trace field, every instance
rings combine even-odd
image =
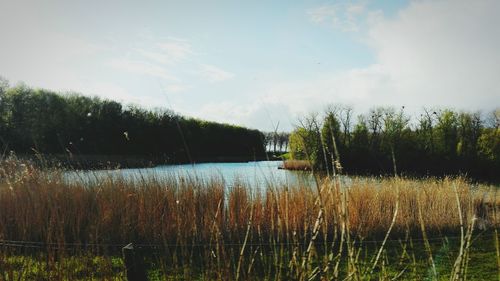
[[[173,177],[169,179],[144,178],[140,181],[130,182],[117,178],[95,181],[76,180],[68,183],[59,170],[41,171],[25,163],[12,160],[3,162],[0,167],[0,280],[120,280],[125,278],[125,267],[121,255],[121,247],[133,242],[151,280],[416,280],[498,280],[500,260],[497,229],[500,223],[497,213],[500,201],[496,187],[473,184],[462,178],[426,179],[382,178],[319,178],[316,186],[289,186],[270,183],[264,190],[254,189],[243,181],[227,183],[222,178]]]

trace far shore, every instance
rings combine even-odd
[[[95,154],[89,155],[63,154],[35,154],[31,155],[25,154],[15,156],[17,159],[30,162],[41,168],[48,168],[59,167],[65,169],[79,169],[86,170],[109,169],[132,168],[148,168],[163,165],[195,164],[204,163],[232,163],[258,161],[278,161],[283,159],[273,153],[267,153],[267,155],[255,157],[247,156],[229,156],[203,157],[195,158],[190,160],[185,157],[175,159],[164,156],[138,155],[101,155]]]

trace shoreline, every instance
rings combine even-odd
[[[203,157],[197,158],[190,161],[184,159],[178,160],[160,156],[136,155],[55,155],[51,154],[37,155],[18,155],[10,156],[19,160],[29,162],[38,167],[43,168],[59,168],[73,170],[108,170],[127,168],[150,168],[165,165],[200,164],[203,163],[240,163],[258,161],[279,161],[284,159],[269,152],[268,155],[259,157],[241,156],[231,156]],[[6,157],[0,160],[5,160],[10,157]]]

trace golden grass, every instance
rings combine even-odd
[[[86,245],[95,244],[98,252],[109,244],[124,245],[133,242],[137,244],[150,245],[164,249],[170,266],[189,268],[197,261],[214,279],[249,278],[253,273],[277,279],[289,278],[303,280],[313,276],[338,276],[341,257],[348,255],[347,277],[358,279],[374,274],[384,266],[384,245],[380,248],[375,262],[368,271],[359,269],[358,252],[353,241],[379,240],[390,237],[401,239],[409,235],[414,238],[441,237],[460,234],[461,223],[475,220],[475,226],[496,230],[500,223],[496,215],[500,205],[496,187],[474,186],[462,178],[440,180],[434,179],[415,180],[396,178],[377,179],[351,178],[345,185],[337,179],[323,179],[317,187],[301,186],[270,186],[262,190],[256,190],[238,181],[227,187],[222,179],[203,180],[195,177],[170,177],[166,179],[146,177],[139,181],[129,181],[120,177],[92,181],[76,180],[69,183],[65,181],[60,171],[44,172],[16,161],[0,164],[0,240],[38,241],[45,244],[48,250],[55,245],[63,248],[74,243]],[[321,263],[314,269],[312,260],[317,257]]]
[[[291,170],[306,171],[310,171],[311,169],[311,165],[310,161],[304,160],[298,160],[293,159],[289,160],[285,160],[283,163],[283,169]]]
[[[25,165],[12,164],[11,168],[3,166],[0,187],[0,239],[10,239],[67,243],[127,243],[135,240],[144,243],[177,243],[182,240],[203,243],[212,240],[215,226],[225,242],[241,241],[246,231],[247,222],[253,212],[251,237],[268,237],[280,235],[285,239],[294,235],[301,240],[310,235],[320,207],[316,189],[305,186],[275,187],[257,191],[239,182],[227,189],[222,180],[214,179],[205,181],[194,178],[185,178],[161,180],[149,177],[139,182],[129,182],[121,178],[108,178],[96,184],[89,184],[81,181],[66,183],[58,173],[47,174]],[[424,180],[392,179],[370,180],[354,177],[349,185],[343,187],[331,180],[323,180],[320,187],[325,214],[326,234],[331,235],[341,220],[339,212],[340,197],[343,193],[347,194],[349,229],[350,233],[360,238],[376,237],[386,232],[390,226],[397,199],[400,205],[393,232],[402,233],[409,230],[417,234],[421,228],[417,211],[420,207],[428,233],[458,232],[460,224],[455,196],[454,187],[458,188],[463,214],[480,216],[481,227],[497,226],[499,222],[493,215],[494,208],[499,207],[495,188],[473,187],[464,179]]]

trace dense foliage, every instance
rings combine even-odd
[[[483,117],[480,113],[458,112],[447,109],[441,110],[425,110],[414,120],[401,109],[389,108],[375,108],[367,114],[358,116],[357,123],[352,122],[353,111],[350,107],[335,106],[327,110],[323,116],[313,115],[301,120],[300,125],[290,136],[290,150],[292,158],[310,160],[317,169],[332,171],[332,163],[337,163],[338,167],[349,173],[374,174],[439,175],[466,174],[474,178],[489,180],[500,180],[500,109]]]
[[[104,155],[132,155],[150,156],[163,159],[168,162],[182,162],[227,159],[252,159],[264,157],[264,136],[260,131],[240,127],[183,117],[167,110],[147,110],[134,106],[125,106],[113,101],[73,94],[63,95],[41,89],[32,89],[25,86],[9,87],[5,81],[0,84],[0,155],[10,150],[20,154],[37,152],[49,154]]]

